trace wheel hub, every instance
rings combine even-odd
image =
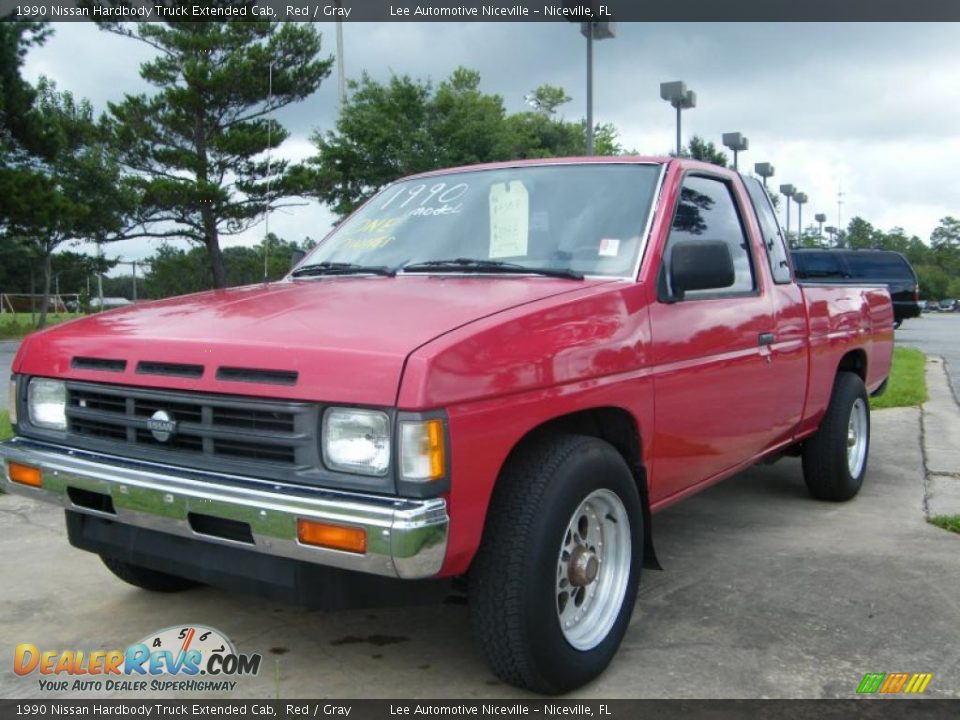
[[[601,643],[615,623],[620,612],[629,581],[632,557],[630,524],[626,509],[618,496],[609,489],[598,489],[588,495],[571,516],[561,540],[558,556],[556,578],[556,610],[560,628],[569,644],[577,650],[587,651]]]
[[[591,552],[587,547],[580,546],[573,551],[568,571],[568,579],[573,586],[580,587],[584,587],[595,581],[599,570],[599,561],[595,553]]]
[[[848,471],[852,477],[858,477],[862,471],[866,458],[869,428],[866,404],[861,398],[857,398],[852,407],[848,421],[847,436],[847,453]]]

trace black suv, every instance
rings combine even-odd
[[[796,279],[803,281],[822,281],[834,284],[883,284],[888,287],[893,303],[895,327],[899,327],[903,320],[921,315],[918,278],[908,260],[900,253],[883,250],[803,249],[791,250]]]

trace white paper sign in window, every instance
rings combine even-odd
[[[490,239],[489,258],[525,256],[527,252],[529,232],[529,195],[523,183],[519,181],[492,185],[489,194],[490,226]]]

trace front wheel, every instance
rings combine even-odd
[[[597,677],[607,667],[619,646],[630,620],[637,593],[643,550],[642,512],[636,483],[625,461],[611,445],[594,437],[568,435],[541,439],[518,452],[509,462],[495,489],[481,546],[471,568],[469,589],[472,624],[475,636],[495,674],[505,682],[534,691],[553,694],[570,691]]]
[[[818,499],[833,501],[845,501],[854,497],[860,490],[866,472],[870,437],[870,418],[869,401],[863,380],[857,374],[841,371],[837,376],[829,406],[817,432],[804,443],[802,462],[805,481],[812,496]]]

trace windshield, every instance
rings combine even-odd
[[[399,182],[387,187],[341,225],[301,263],[300,268],[319,263],[351,263],[364,266],[396,269],[417,263],[463,258],[509,262],[531,268],[572,270],[588,275],[633,276],[661,166],[649,164],[583,164],[534,166],[464,172]]]

